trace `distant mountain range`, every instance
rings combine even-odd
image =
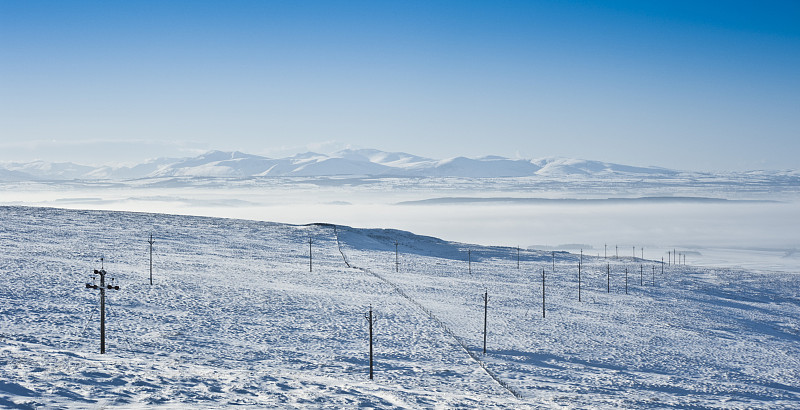
[[[0,163],[0,180],[11,181],[40,180],[125,180],[168,177],[217,177],[232,178],[296,176],[300,177],[323,176],[408,177],[507,177],[576,175],[589,176],[618,175],[661,176],[678,175],[678,171],[657,167],[638,167],[595,161],[563,158],[515,159],[493,156],[474,158],[459,157],[439,160],[398,152],[386,152],[370,149],[347,149],[328,155],[309,152],[284,158],[271,158],[239,152],[212,151],[193,158],[161,158],[133,166],[103,166],[95,167],[70,163],[54,163],[39,161],[24,163]]]

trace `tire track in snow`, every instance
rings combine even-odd
[[[381,275],[366,268],[356,266],[349,263],[339,240],[338,233],[335,225],[331,225],[333,229],[338,248],[346,265],[350,268],[356,269],[371,275],[377,278],[391,287],[401,296],[421,310],[432,320],[462,348],[470,358],[477,362],[487,375],[491,378],[500,386],[518,399],[522,399],[523,396],[506,382],[499,377],[495,372],[491,370],[485,362],[481,360],[479,356],[469,349],[465,342],[458,336],[441,320],[430,310],[408,294],[398,285]]]

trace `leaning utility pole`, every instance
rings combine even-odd
[[[152,233],[150,234],[150,238],[148,241],[149,245],[150,263],[150,285],[154,284],[153,283],[153,253],[153,246],[154,242]]]
[[[484,314],[484,325],[483,346],[483,354],[486,354],[487,326],[488,308],[488,290],[486,290],[484,296],[485,307]]]
[[[370,305],[368,314],[365,314],[365,319],[367,319],[369,326],[369,379],[372,380],[373,378],[373,321],[372,306]]]
[[[100,291],[100,353],[105,355],[105,293],[106,289],[112,290],[119,290],[119,286],[111,285],[112,284],[105,285],[105,279],[106,271],[101,268],[101,270],[94,270],[94,274],[100,276],[100,286],[94,284],[95,278],[93,276],[93,284],[86,283],[85,286],[88,289],[99,289]],[[112,283],[114,280],[112,277]]]

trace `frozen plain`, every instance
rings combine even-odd
[[[235,404],[292,407],[461,407],[796,408],[800,402],[800,279],[796,273],[693,266],[667,266],[662,275],[658,262],[628,258],[583,257],[582,302],[577,302],[577,254],[552,252],[522,250],[518,269],[515,249],[450,242],[402,231],[327,225],[290,225],[256,221],[156,214],[0,206],[0,268],[6,281],[0,289],[0,407],[41,407],[222,407]],[[98,292],[83,287],[101,258],[122,289],[108,294],[108,355],[98,355]],[[367,381],[367,326],[363,315],[371,304],[376,314],[376,380]],[[154,286],[148,284],[147,234],[155,233]],[[483,291],[489,294],[487,355],[482,355]],[[546,275],[546,317],[542,317],[541,271]],[[313,237],[314,272],[308,272],[308,236]],[[395,272],[394,240],[399,241],[399,272]],[[629,270],[628,295],[624,288],[624,269]],[[468,273],[467,249],[471,249],[472,273]]]

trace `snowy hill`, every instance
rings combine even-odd
[[[675,175],[676,171],[653,167],[636,167],[592,161],[553,158],[532,160],[522,159],[511,159],[495,156],[472,158],[459,157],[442,160],[437,160],[400,152],[386,152],[368,149],[344,150],[329,155],[313,153],[298,154],[290,157],[276,159],[238,152],[212,151],[193,158],[174,159],[164,158],[153,160],[133,166],[104,166],[96,167],[67,163],[53,163],[41,162],[0,164],[0,180],[18,180],[28,175],[35,179],[65,180],[96,179],[121,180],[170,177],[210,177],[241,178],[271,176],[349,176],[464,177],[484,178],[497,177],[520,177],[542,175],[607,175],[611,173],[619,175]]]
[[[387,229],[361,229],[323,224],[300,226],[242,220],[152,214],[0,206],[0,266],[4,279],[0,296],[0,407],[23,408],[130,407],[215,408],[242,405],[251,407],[504,408],[796,408],[800,400],[800,289],[797,274],[763,274],[719,267],[665,266],[646,260],[583,257],[580,303],[578,299],[578,254],[521,250],[518,264],[516,249],[469,245]],[[85,288],[103,256],[105,269],[121,289],[107,291],[107,355],[98,355],[98,290]],[[368,380],[368,328],[364,315],[372,306],[375,317],[375,379]],[[148,234],[154,233],[153,286],[149,285]],[[484,292],[488,293],[486,354],[483,354]],[[546,273],[545,304],[542,291],[542,270]],[[309,237],[313,259],[309,273]],[[395,265],[395,240],[400,254]]]

